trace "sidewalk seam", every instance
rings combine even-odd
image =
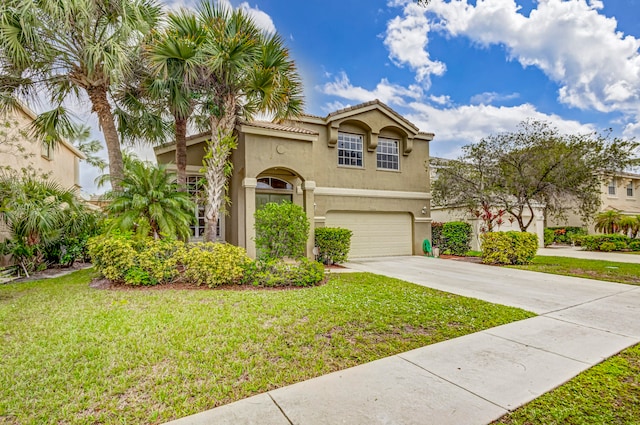
[[[584,302],[565,307],[560,308],[555,310],[551,310],[541,314],[538,316],[544,316],[548,314],[555,313],[567,310],[573,308],[578,307],[608,298],[631,292],[638,290],[638,287],[631,287],[633,288],[606,295],[596,298],[585,301]],[[599,282],[605,282],[604,280]],[[615,282],[609,282],[612,283],[617,283]],[[623,283],[619,285],[624,285]],[[631,286],[633,285],[628,285]]]
[[[413,362],[405,358],[400,354],[397,355],[397,357],[426,372],[452,385],[489,403],[502,409],[507,413],[512,411],[511,410],[478,394],[451,381],[425,368],[420,365]]]
[[[285,418],[289,423],[290,425],[294,425],[290,418],[287,415],[282,408],[277,402],[271,394],[270,392],[267,392],[267,394],[272,401],[280,411]]]
[[[640,339],[635,336],[620,333],[601,328],[572,321],[568,319],[560,317],[547,316],[547,312],[536,317],[543,317],[554,320],[569,324],[581,326],[585,328],[607,333],[618,336],[630,339],[634,341],[633,345],[640,341]],[[490,328],[486,330],[494,329]]]

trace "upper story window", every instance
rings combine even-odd
[[[395,170],[399,170],[399,150],[398,146],[399,144],[397,140],[379,138],[376,152],[377,154],[377,169]]]
[[[616,195],[616,181],[614,177],[613,179],[611,179],[608,185],[608,194],[611,195]]]
[[[41,146],[41,156],[49,160],[53,160],[53,146],[50,144],[43,142]]]
[[[363,136],[361,135],[346,133],[338,133],[338,165],[359,167],[363,167]]]
[[[629,182],[629,183],[626,188],[626,191],[627,197],[633,197],[634,195],[634,193],[633,182]]]

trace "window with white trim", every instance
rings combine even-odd
[[[363,167],[363,136],[361,135],[338,132],[338,165],[358,167]]]
[[[610,180],[608,187],[608,194],[611,195],[616,195],[616,182],[615,178],[614,178]]]
[[[634,193],[633,182],[629,182],[629,183],[626,188],[626,191],[627,197],[633,197],[634,195]]]
[[[191,196],[193,201],[197,204],[194,212],[195,216],[195,222],[191,224],[190,228],[191,230],[191,236],[195,239],[200,239],[204,237],[206,220],[205,219],[205,202],[203,198],[204,192],[204,177],[196,175],[186,176],[187,191]],[[220,239],[221,235],[220,217],[216,227],[216,237]]]
[[[376,151],[377,161],[377,169],[394,170],[399,170],[399,145],[398,140],[379,138]]]

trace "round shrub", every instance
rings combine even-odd
[[[628,244],[628,248],[632,250],[633,251],[640,251],[640,240],[634,240]]]
[[[538,239],[536,234],[525,232],[510,231],[508,232],[490,232],[481,234],[482,248],[482,262],[488,264],[498,264],[517,265],[530,264],[534,258],[536,254],[538,246]]]
[[[321,227],[315,229],[315,245],[318,249],[318,257],[323,263],[328,264],[340,263],[347,260],[350,247],[352,232],[351,230],[342,228]]]
[[[288,202],[278,203],[268,203],[262,209],[255,211],[255,228],[256,232],[255,243],[261,258],[282,258],[287,257],[296,259],[304,256],[309,233],[309,222],[303,209],[298,205]]]
[[[95,268],[106,278],[116,282],[122,282],[128,270],[134,267],[137,253],[134,242],[130,234],[116,234],[118,233],[97,236],[89,239],[87,244],[88,248],[88,253]]]
[[[470,224],[465,222],[449,222],[443,224],[441,235],[441,242],[442,246],[440,246],[441,252],[456,255],[463,256],[471,249],[470,245],[472,229]]]
[[[243,248],[225,243],[218,243],[209,242],[205,243],[195,243],[176,252],[176,262],[183,266],[183,277],[186,282],[192,283],[198,285],[204,284],[210,287],[216,287],[225,284],[240,283],[244,271],[247,265],[251,261]]]

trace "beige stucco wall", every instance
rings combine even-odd
[[[52,149],[50,159],[42,155],[42,144],[41,140],[28,135],[29,126],[34,119],[30,112],[20,110],[4,114],[0,119],[2,123],[9,122],[9,127],[2,128],[5,135],[0,136],[0,167],[7,167],[17,171],[24,169],[33,169],[39,174],[46,175],[48,179],[55,181],[65,188],[79,187],[79,162],[81,154],[66,142],[60,142]],[[23,148],[24,152],[18,152],[14,145],[19,145]]]

